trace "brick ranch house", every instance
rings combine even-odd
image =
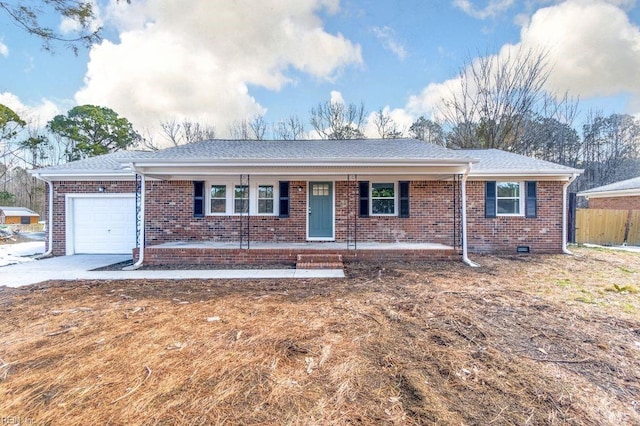
[[[582,196],[587,199],[589,208],[594,209],[625,210],[640,210],[640,177],[625,180],[579,192],[576,196]]]
[[[348,259],[460,259],[471,266],[470,253],[503,252],[566,253],[566,187],[580,174],[579,170],[499,150],[451,150],[413,139],[361,140],[248,141],[234,140],[209,140],[152,152],[119,152],[33,171],[35,176],[49,183],[48,200],[50,223],[47,248],[54,255],[85,253],[133,253],[137,264],[257,264],[293,262],[300,253],[335,253]]]

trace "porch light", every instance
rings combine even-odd
[[[98,192],[102,193],[106,191],[105,187],[101,186],[100,185],[97,189]]]

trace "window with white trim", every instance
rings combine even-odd
[[[257,190],[257,198],[258,202],[257,205],[258,209],[257,214],[274,214],[274,185],[258,185]]]
[[[371,215],[396,215],[396,185],[393,183],[371,183]]]
[[[249,211],[249,187],[245,185],[235,185],[234,190],[234,210],[233,210],[235,214],[248,213]]]
[[[225,214],[226,212],[227,196],[226,185],[212,184],[210,188],[210,214]]]
[[[249,213],[251,215],[277,215],[279,210],[278,204],[279,190],[277,183],[269,180],[253,182],[250,186],[241,185],[235,180],[228,179],[226,180],[218,180],[208,181],[207,184],[209,191],[206,195],[206,208],[207,215],[233,215]]]
[[[497,215],[522,215],[523,209],[523,196],[522,182],[496,182],[496,204],[497,208],[496,211]]]

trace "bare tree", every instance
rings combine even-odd
[[[287,140],[297,140],[305,138],[305,129],[303,124],[300,120],[298,116],[292,115],[287,118],[273,125],[273,133],[276,139]]]
[[[266,134],[267,124],[262,115],[258,115],[253,118],[249,123],[249,127],[253,135],[253,139],[258,140],[264,140]]]
[[[525,155],[573,167],[578,167],[581,149],[581,141],[577,132],[574,128],[574,123],[578,110],[578,99],[570,97],[566,94],[560,97],[545,93],[536,111],[531,112],[522,123],[521,135],[514,145],[514,151]]]
[[[363,127],[365,120],[365,110],[363,102],[358,105],[352,104],[345,105],[344,103],[327,101],[319,104],[310,110],[310,123],[322,139],[355,139],[364,138]]]
[[[380,137],[380,138],[385,139],[399,138],[403,137],[404,132],[395,122],[388,112],[382,108],[381,108],[375,112],[373,118],[373,122]]]
[[[455,147],[465,148],[478,147],[511,150],[521,135],[523,122],[538,105],[544,92],[543,88],[549,74],[546,52],[542,51],[522,49],[505,55],[488,55],[466,61],[460,72],[458,80],[460,84],[443,101],[442,113],[451,130],[447,141]]]
[[[204,124],[186,119],[180,122],[174,119],[161,122],[161,128],[163,136],[174,146],[178,146],[204,140],[216,138],[216,131],[215,126]]]
[[[259,115],[250,119],[246,118],[232,122],[229,127],[229,131],[232,139],[241,140],[265,140],[267,125],[263,117]]]

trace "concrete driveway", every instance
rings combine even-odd
[[[132,259],[131,255],[73,255],[48,258],[36,261],[5,266],[0,268],[0,286],[17,287],[41,282],[49,280],[63,280],[86,279],[90,278],[99,272],[90,272],[94,269],[126,261]]]
[[[130,255],[74,255],[49,258],[30,262],[0,267],[0,286],[20,287],[50,280],[76,280],[80,279],[93,280],[159,279],[273,279],[344,278],[343,269],[251,269],[247,270],[237,269],[207,270],[178,270],[92,271],[95,269],[132,259]]]

